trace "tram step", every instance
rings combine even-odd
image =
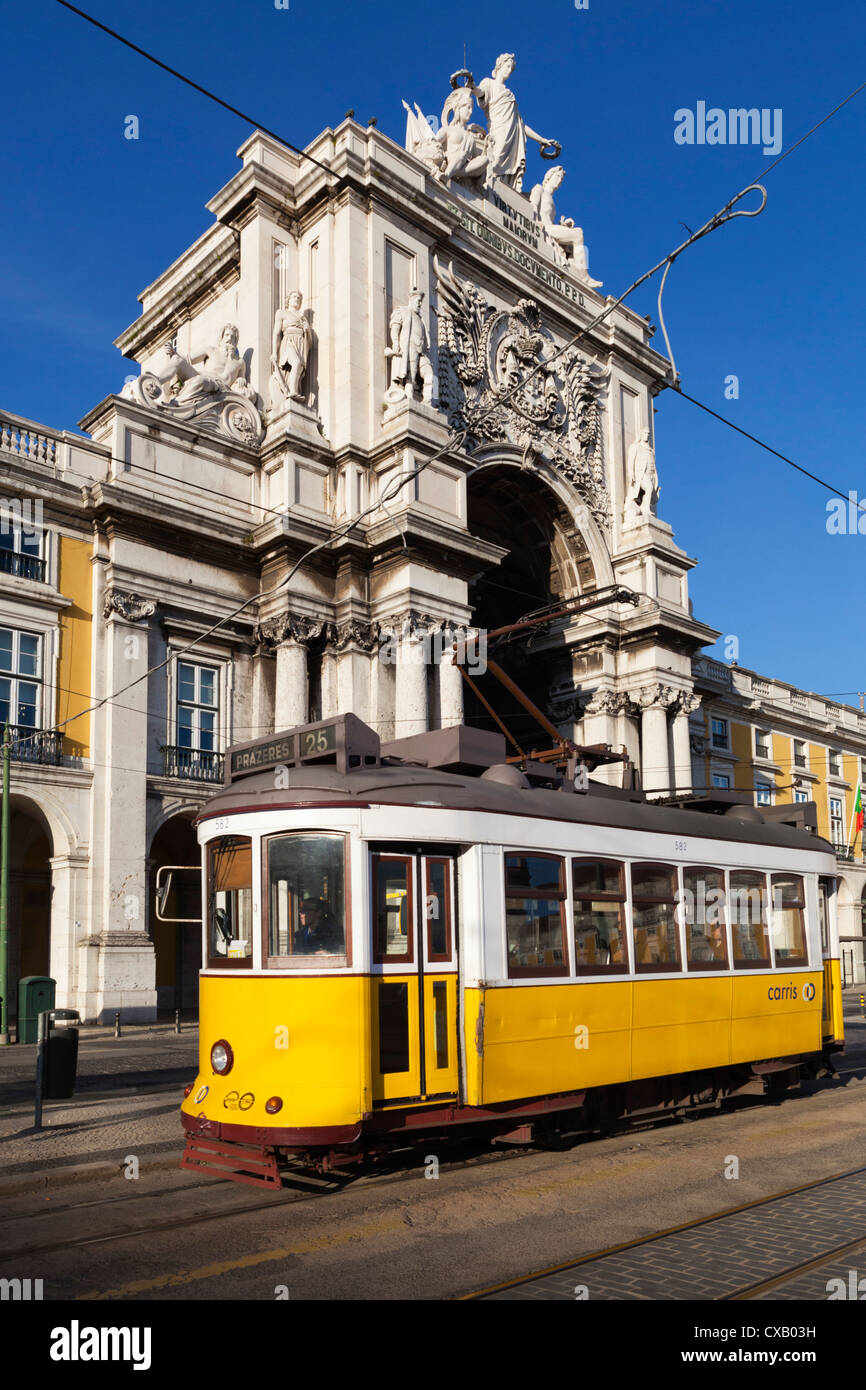
[[[250,1147],[219,1139],[199,1138],[188,1138],[180,1166],[200,1173],[205,1172],[246,1184],[280,1190],[281,1184],[276,1157],[272,1151]]]

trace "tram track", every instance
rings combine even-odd
[[[852,1178],[866,1175],[866,1164],[815,1180],[656,1232],[650,1235],[591,1252],[578,1258],[486,1287],[456,1296],[457,1301],[483,1300],[559,1275],[577,1273],[586,1267],[628,1252],[649,1249],[664,1240],[689,1233],[718,1222]],[[855,1239],[829,1247],[812,1258],[789,1265],[765,1279],[748,1283],[714,1296],[710,1301],[749,1301],[789,1284],[798,1278],[866,1247],[866,1234],[861,1234]]]

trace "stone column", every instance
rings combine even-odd
[[[443,729],[464,723],[464,680],[459,668],[453,661],[453,643],[466,640],[466,628],[452,628],[446,625],[442,633],[439,673],[440,724]],[[474,647],[468,655],[478,654]]]
[[[359,620],[351,620],[337,627],[334,645],[336,656],[336,679],[337,707],[340,712],[350,711],[366,722],[370,721],[371,699],[371,665],[373,658],[371,654],[378,646],[378,626]]]
[[[400,625],[395,676],[395,720],[394,737],[398,739],[428,731],[427,678],[430,645],[429,640],[429,626],[411,615]]]
[[[336,630],[329,623],[321,663],[321,719],[331,718],[342,712],[339,707],[337,668],[337,653],[335,648]]]
[[[700,696],[682,693],[674,712],[673,727],[674,779],[677,792],[692,792],[692,774],[691,751],[689,735],[689,714],[700,706]]]
[[[642,784],[644,791],[666,793],[672,789],[672,778],[669,764],[668,745],[667,710],[676,697],[677,692],[666,686],[656,684],[640,688],[640,702],[642,713]]]
[[[274,730],[280,732],[309,722],[308,665],[308,647],[310,642],[321,634],[323,624],[301,615],[286,613],[261,623],[256,633],[259,642],[275,651],[276,663],[274,706]]]

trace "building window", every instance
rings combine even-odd
[[[177,671],[177,747],[211,752],[216,750],[218,707],[218,669],[185,662],[178,662]]]
[[[756,805],[773,805],[773,787],[771,783],[764,781],[757,781],[755,785]]]
[[[664,864],[635,863],[631,867],[633,910],[633,931],[637,972],[678,971],[681,967],[676,905],[677,895],[677,874],[673,866]]]
[[[804,803],[810,800],[809,792],[797,789],[794,792],[794,803]]]
[[[755,756],[764,759],[769,759],[771,755],[770,748],[770,736],[767,731],[755,729]]]
[[[729,728],[727,719],[713,718],[711,721],[711,740],[713,748],[729,750]]]
[[[0,724],[9,723],[13,728],[34,729],[40,727],[41,703],[40,656],[40,640],[39,635],[8,628],[0,628]]]
[[[566,975],[568,971],[565,913],[564,863],[557,857],[529,852],[505,855],[505,878],[508,973],[511,978]]]
[[[574,900],[574,928],[576,972],[580,974],[623,973],[628,969],[625,942],[625,921],[626,901],[623,865],[617,861],[605,860],[575,859],[572,864],[572,877]]]
[[[224,761],[219,749],[219,668],[178,661],[175,706],[176,743],[163,748],[165,776],[212,782],[222,782]]]
[[[12,518],[7,518],[0,526],[0,572],[28,579],[42,581],[45,577],[45,562],[42,556],[42,533],[28,528]]]
[[[806,768],[807,764],[806,745],[805,741],[795,739],[793,742],[793,755],[794,766],[798,768]]]
[[[716,774],[714,773],[712,777],[712,788],[730,790],[730,776],[726,774]]]
[[[829,797],[830,837],[834,847],[844,847],[844,816],[843,803],[841,798]]]
[[[841,776],[841,755],[837,752],[833,750],[828,750],[828,760],[829,774],[833,776]]]

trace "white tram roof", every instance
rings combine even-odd
[[[435,817],[448,810],[516,816],[532,819],[608,826],[631,831],[717,839],[834,855],[833,846],[813,833],[787,824],[768,822],[755,807],[732,804],[712,814],[708,808],[726,805],[717,800],[701,811],[646,803],[641,793],[630,793],[591,782],[587,794],[528,785],[514,765],[498,764],[475,776],[394,761],[342,771],[330,764],[284,767],[280,781],[288,785],[276,786],[273,767],[232,780],[207,803],[197,819],[201,822],[213,817],[307,807],[390,805],[424,805]]]

